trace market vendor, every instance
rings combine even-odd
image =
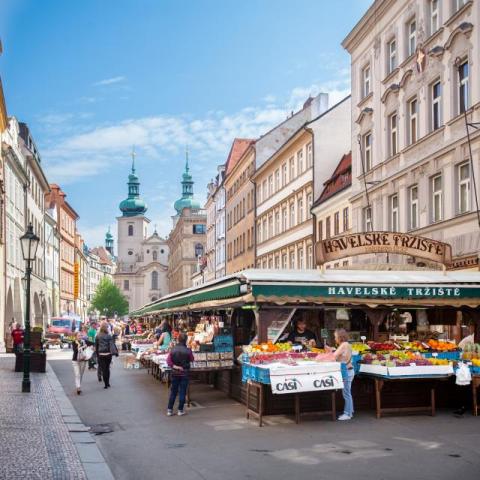
[[[317,343],[315,334],[310,330],[307,329],[307,322],[303,319],[298,319],[295,323],[294,328],[285,340],[293,344],[298,344],[307,345],[315,347]]]

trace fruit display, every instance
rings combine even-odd
[[[432,350],[442,352],[454,351],[458,349],[457,345],[455,343],[430,339],[427,343]]]
[[[299,361],[305,360],[308,361],[316,360],[319,354],[314,352],[303,352],[299,353],[293,352],[272,352],[270,353],[254,353],[249,356],[248,362],[253,365],[266,364],[277,362],[280,362],[290,364],[295,364]]]
[[[396,345],[392,342],[375,342],[371,341],[367,343],[371,350],[379,352],[380,351],[388,351],[395,350],[399,348],[399,345]]]
[[[475,367],[480,367],[480,358],[476,358],[472,359],[472,365]]]
[[[469,360],[480,359],[480,344],[467,344],[464,348],[463,350],[462,357],[463,360]]]
[[[362,354],[369,351],[370,349],[369,345],[365,343],[356,342],[352,342],[351,345],[352,349],[360,354]]]
[[[410,350],[414,351],[423,352],[429,351],[429,345],[419,341],[413,341],[411,342],[400,342],[400,345],[402,349],[406,350]]]
[[[278,352],[287,352],[292,350],[292,345],[289,343],[278,343],[274,344],[270,341],[258,344],[253,344],[248,346],[244,348],[245,353],[264,352],[271,352],[269,353]]]
[[[410,366],[414,364],[418,366],[445,365],[449,365],[449,361],[444,359],[426,358],[418,353],[406,351],[394,351],[384,354],[365,354],[362,358],[361,363],[373,365],[380,365],[390,367],[397,367]]]

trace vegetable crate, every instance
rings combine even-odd
[[[440,359],[444,359],[453,361],[457,361],[460,360],[460,351],[454,351],[450,352],[438,352],[437,354],[437,358]],[[427,358],[431,358],[433,357],[433,353],[431,352],[427,352],[423,355]]]

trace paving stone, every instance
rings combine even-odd
[[[98,463],[104,462],[104,459],[97,447],[95,443],[94,445],[89,444],[76,444],[76,448],[80,457],[80,458],[83,463],[100,462]]]
[[[90,433],[81,431],[82,432],[72,432],[72,430],[70,434],[72,438],[72,439],[75,444],[87,444],[91,443],[95,444],[95,441]]]
[[[22,373],[14,373],[14,355],[0,357],[0,437],[1,441],[0,456],[0,479],[18,480],[22,479],[57,480],[87,480],[87,477],[55,396],[46,374],[31,373],[31,393],[21,393]],[[70,415],[77,415],[73,410]]]
[[[84,468],[87,475],[88,479],[97,480],[115,480],[110,470],[105,463],[85,463]]]

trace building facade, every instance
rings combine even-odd
[[[5,171],[3,154],[2,141],[3,134],[8,125],[8,120],[2,84],[0,78],[0,286],[4,293],[6,290],[5,257],[6,232],[5,229]],[[0,295],[0,352],[5,351],[5,335],[9,333],[5,328],[5,295]]]
[[[21,148],[22,153],[25,158],[25,163],[28,180],[28,184],[26,192],[27,199],[26,206],[26,218],[27,224],[32,224],[33,230],[40,240],[35,259],[32,264],[31,287],[31,295],[32,303],[31,307],[32,317],[31,321],[33,325],[42,326],[46,328],[49,315],[47,297],[46,293],[45,268],[45,196],[49,191],[49,185],[42,168],[40,155],[34,141],[29,128],[25,123],[19,123],[19,128]]]
[[[348,96],[328,110],[328,95],[322,94],[305,102],[303,110],[308,113],[303,116],[308,120],[289,136],[271,157],[258,167],[253,179],[256,186],[256,267],[261,268],[281,268],[298,269],[313,268],[315,263],[315,233],[311,210],[317,185],[326,181],[343,153],[349,150],[350,140],[350,100]],[[316,117],[310,118],[315,113]]]
[[[225,184],[226,196],[226,243],[227,247],[226,270],[227,275],[248,268],[253,268],[255,261],[255,190],[251,179],[255,169],[255,151],[254,142],[247,140],[244,145],[245,149],[238,157],[231,157],[227,163]]]
[[[471,123],[480,122],[479,108],[480,94],[479,35],[480,3],[471,1],[424,1],[398,2],[391,0],[376,0],[342,43],[351,55],[352,75],[352,191],[353,227],[355,231],[385,230],[415,233],[451,244],[456,267],[471,265],[477,269],[480,239],[476,200],[480,193],[478,182],[475,190],[474,177],[480,178],[479,157],[480,131],[472,129],[470,146],[467,140],[465,118]],[[377,255],[368,257],[358,257],[356,261],[375,263],[407,263],[425,266],[425,262],[396,256]]]
[[[58,232],[57,223],[58,214],[55,205],[50,209],[45,209],[45,224],[44,233],[45,243],[44,250],[46,295],[45,300],[48,312],[47,321],[52,317],[60,315],[60,286],[59,282],[60,268],[60,237]]]
[[[168,282],[170,293],[187,288],[193,285],[193,277],[197,285],[202,283],[205,279],[203,274],[206,263],[205,259],[206,241],[206,225],[207,219],[205,210],[201,208],[200,203],[194,198],[193,187],[194,183],[190,173],[187,154],[185,170],[182,176],[182,196],[173,204],[177,214],[173,218],[173,228],[168,238],[168,244],[170,253],[168,259]]]
[[[351,206],[350,202],[351,190],[351,151],[347,154],[343,155],[330,178],[324,184],[323,191],[314,203],[311,210],[314,218],[314,227],[316,230],[316,240],[319,241],[335,236],[347,234],[351,232]],[[352,260],[347,258],[336,262],[329,262],[325,264],[325,268],[348,268]]]
[[[89,290],[88,286],[90,275],[90,267],[87,255],[85,251],[85,245],[82,237],[77,230],[75,234],[74,270],[74,292],[75,310],[84,323],[88,320],[88,313],[90,309],[89,295]]]
[[[75,310],[75,297],[74,293],[75,273],[75,244],[76,222],[79,217],[75,210],[67,201],[65,192],[56,184],[50,184],[50,192],[45,196],[46,208],[51,210],[55,207],[57,215],[56,221],[60,242],[60,263],[59,274],[60,296],[60,315],[72,315],[80,313]]]
[[[145,215],[147,207],[140,195],[140,183],[135,171],[134,162],[128,180],[128,197],[120,203],[119,207],[122,213],[117,219],[117,228],[118,250],[117,263],[114,278],[115,283],[128,300],[130,312],[161,297],[169,292],[167,275],[169,248],[167,241],[159,236],[156,230],[149,236],[148,229],[150,221]],[[106,247],[113,251],[113,238],[107,234]]]
[[[4,163],[5,197],[5,242],[6,246],[5,259],[5,297],[4,336],[7,347],[11,347],[11,339],[9,333],[12,322],[24,323],[24,307],[25,303],[24,290],[21,280],[25,273],[25,263],[21,252],[20,237],[24,234],[26,226],[27,195],[28,179],[26,164],[26,160],[21,151],[22,144],[19,125],[15,117],[10,117],[8,127],[2,134],[2,154]]]

